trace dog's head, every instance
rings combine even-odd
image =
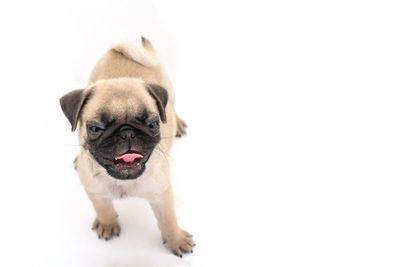
[[[123,180],[138,178],[144,171],[148,160],[161,138],[161,124],[166,122],[166,106],[168,99],[168,93],[162,86],[145,84],[142,80],[131,78],[119,78],[98,81],[85,89],[72,91],[61,98],[60,102],[62,109],[72,126],[72,131],[78,128],[80,142],[83,148],[89,151],[95,160],[114,178]]]

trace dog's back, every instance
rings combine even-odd
[[[163,87],[168,91],[169,97],[169,101],[174,102],[174,94],[170,80],[161,66],[159,60],[157,53],[150,42],[150,41],[142,37],[139,42],[129,41],[118,42],[111,45],[110,50],[98,61],[91,74],[89,84],[102,79],[118,78],[121,77],[134,77],[143,79],[146,83],[153,84],[157,84]]]

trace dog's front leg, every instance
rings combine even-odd
[[[99,238],[104,237],[106,241],[115,235],[119,237],[120,230],[120,226],[117,219],[118,215],[115,210],[113,206],[112,199],[106,198],[100,198],[88,192],[87,194],[93,205],[96,212],[96,218],[93,223],[92,229],[97,229],[97,233]]]
[[[163,242],[167,244],[167,245],[176,256],[182,257],[182,253],[189,253],[193,252],[193,248],[195,244],[192,239],[192,235],[189,233],[179,228],[176,217],[174,208],[173,191],[170,185],[167,190],[163,192],[160,196],[148,200],[158,221],[158,225],[162,236]]]

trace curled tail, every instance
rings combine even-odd
[[[114,42],[111,45],[111,49],[116,51],[122,54],[126,57],[143,65],[147,67],[156,67],[160,64],[159,59],[157,53],[149,40],[142,36],[139,40],[133,41],[135,40],[129,40]]]

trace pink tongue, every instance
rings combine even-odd
[[[138,153],[127,153],[123,154],[119,156],[115,157],[115,161],[116,160],[122,159],[125,162],[132,162],[137,158],[143,158],[143,155],[142,155]]]

